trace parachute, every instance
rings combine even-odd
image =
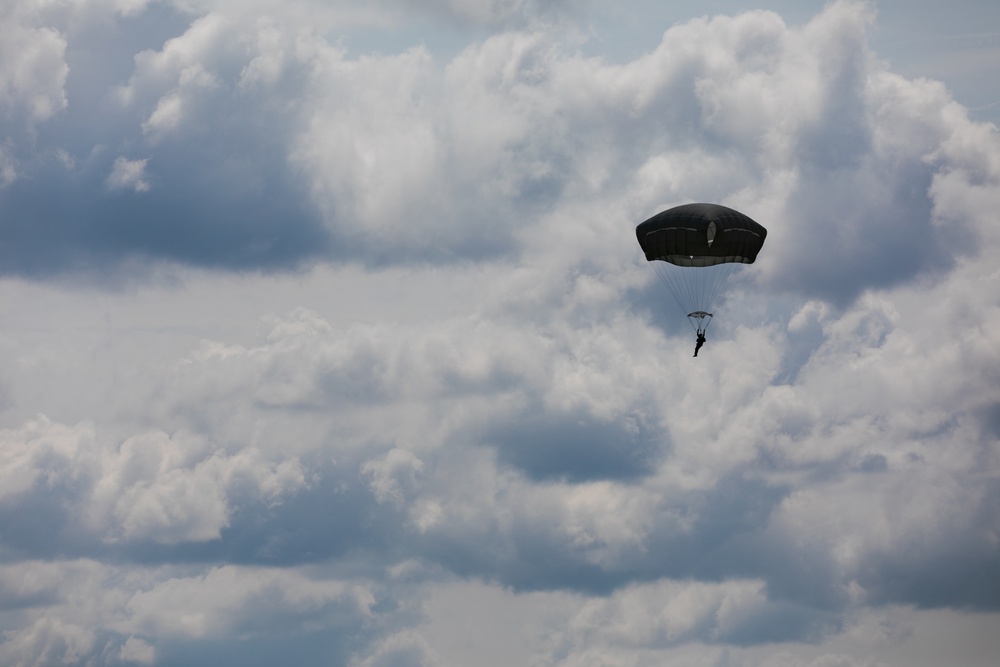
[[[675,207],[654,215],[636,227],[637,238],[647,260],[652,262],[658,274],[686,315],[699,336],[703,336],[716,308],[739,280],[745,265],[753,263],[762,247],[767,233],[765,228],[744,214],[724,206],[706,203],[693,203]]]

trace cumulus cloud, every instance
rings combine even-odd
[[[65,37],[57,30],[45,25],[35,25],[35,14],[15,1],[0,8],[0,18],[4,19],[0,42],[0,111],[3,115],[4,125],[18,126],[18,121],[26,122],[29,127],[46,120],[67,107],[65,85],[69,69],[65,59],[67,44]]]
[[[151,589],[137,592],[126,603],[127,616],[123,624],[151,636],[204,637],[250,630],[260,622],[259,608],[265,606],[291,614],[311,614],[324,609],[343,606],[348,613],[363,615],[372,601],[370,592],[360,587],[347,586],[331,581],[317,582],[290,572],[262,570],[246,570],[229,566],[213,569],[200,576],[173,578],[159,583]]]
[[[155,664],[155,648],[147,642],[138,637],[129,637],[122,645],[117,657],[122,663],[131,664],[150,665]]]
[[[414,667],[429,667],[440,663],[432,657],[425,640],[417,634],[412,632],[403,632],[391,636],[381,641],[376,645],[372,654],[359,661],[352,662],[352,667],[393,667],[405,665],[410,665]]]
[[[761,266],[766,284],[844,305],[869,287],[889,286],[947,267],[975,241],[945,222],[949,215],[934,184],[952,173],[936,155],[983,148],[958,137],[980,132],[938,83],[907,81],[890,72],[865,46],[873,14],[864,3],[840,2],[805,26],[791,28],[771,11],[701,19],[668,29],[655,51],[619,66],[578,54],[546,23],[496,34],[441,63],[424,47],[354,58],[299,20],[300,13],[247,15],[221,7],[196,18],[182,33],[138,53],[130,77],[118,89],[120,129],[99,139],[115,147],[137,142],[149,156],[142,176],[134,159],[109,165],[109,184],[147,191],[151,178],[185,202],[146,197],[140,204],[109,192],[78,209],[73,245],[64,249],[86,267],[95,252],[113,263],[136,253],[173,261],[220,267],[277,268],[320,259],[378,264],[515,256],[523,248],[546,242],[567,243],[562,236],[594,222],[578,219],[593,206],[608,206],[607,230],[620,229],[668,204],[693,199],[720,200],[741,208],[776,229]],[[6,192],[10,215],[39,214],[38,193],[26,186]],[[56,209],[40,220],[55,231],[70,223]],[[52,252],[25,234],[27,253]],[[12,261],[12,271],[31,271],[35,262]],[[144,225],[125,224],[139,216]]]
[[[219,539],[221,530],[228,527],[234,504],[255,501],[271,507],[309,483],[297,459],[290,457],[271,462],[251,448],[228,455],[204,439],[181,434],[171,437],[159,431],[132,436],[119,445],[100,441],[90,425],[64,426],[42,416],[19,429],[0,431],[5,447],[0,463],[0,479],[4,480],[0,511],[13,512],[19,499],[35,497],[48,508],[48,532],[30,520],[10,523],[12,534],[22,533],[16,544],[44,549],[43,543],[72,535],[84,543],[95,541],[149,541],[161,544]],[[89,537],[80,533],[81,528],[92,531]]]
[[[630,646],[672,645],[693,640],[738,644],[747,641],[779,641],[790,637],[807,638],[812,633],[823,632],[822,624],[832,620],[809,610],[767,600],[760,582],[748,581],[733,581],[723,584],[689,584],[673,582],[661,582],[622,590],[609,599],[592,601],[584,607],[570,625],[573,634],[602,636],[602,642]],[[769,632],[777,633],[772,638],[763,636]]]
[[[875,13],[867,3],[841,0],[799,27],[766,10],[695,19],[670,27],[645,55],[620,64],[582,54],[565,26],[531,2],[316,7],[305,0],[291,4],[207,2],[173,6],[118,2],[86,5],[101,21],[83,30],[67,10],[11,13],[8,34],[39,37],[36,56],[0,54],[2,129],[32,126],[36,137],[0,142],[3,283],[0,379],[0,662],[21,663],[452,665],[456,664],[873,664],[871,646],[905,646],[912,636],[896,617],[994,619],[1000,607],[997,507],[1000,503],[1000,274],[996,272],[1000,170],[996,128],[973,122],[940,82],[901,78],[867,48]],[[703,356],[690,358],[691,338],[635,246],[633,225],[661,208],[690,200],[719,201],[746,211],[770,229],[765,250],[723,310]],[[388,26],[410,11],[453,15],[492,30],[445,57],[423,44],[360,53],[339,39],[343,26]],[[76,110],[74,92],[96,76],[78,53],[125,25],[137,26],[126,63]],[[50,281],[111,275],[116,292]],[[157,266],[173,270],[173,285],[143,284]],[[141,21],[153,11],[170,19],[156,31]]]
[[[137,160],[130,160],[124,157],[117,157],[113,165],[112,171],[107,180],[108,186],[114,189],[131,189],[136,192],[144,192],[150,189],[150,184],[145,178],[145,170],[148,160],[143,159]]]

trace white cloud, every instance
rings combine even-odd
[[[133,160],[120,156],[115,161],[111,173],[107,179],[107,185],[113,189],[129,189],[135,192],[147,192],[150,188],[150,184],[146,178],[146,166],[149,159],[141,159]]]
[[[63,35],[58,31],[49,27],[32,25],[32,13],[16,2],[0,9],[3,26],[0,30],[0,112],[9,119],[23,117],[29,125],[46,120],[67,107],[65,85],[69,69],[65,59],[67,43]]]
[[[126,614],[119,629],[163,637],[217,637],[235,633],[265,631],[268,615],[328,614],[342,608],[347,614],[362,618],[368,615],[368,608],[373,602],[371,592],[364,587],[330,580],[318,581],[298,572],[227,566],[209,569],[202,575],[160,580],[151,588],[134,592],[124,605]],[[269,609],[269,614],[261,614],[262,609]]]
[[[129,637],[123,644],[117,656],[118,660],[124,663],[130,664],[151,665],[155,664],[156,658],[155,648],[147,642],[137,637]]]
[[[866,48],[872,6],[838,1],[800,28],[765,10],[671,26],[647,55],[620,64],[583,56],[562,21],[532,21],[535,4],[317,5],[186,3],[188,26],[124,59],[117,107],[110,88],[58,113],[58,66],[35,88],[7,87],[7,109],[54,125],[35,147],[7,142],[1,204],[17,212],[0,248],[18,278],[0,282],[0,505],[2,662],[85,662],[97,656],[148,665],[187,656],[226,663],[294,644],[302,660],[375,667],[399,664],[877,664],[919,641],[892,619],[942,628],[969,609],[975,626],[997,608],[997,472],[1000,468],[1000,279],[995,260],[1000,172],[996,130],[972,121],[941,83],[901,78]],[[692,337],[636,248],[633,225],[658,209],[688,199],[718,200],[747,211],[771,230],[763,253],[718,319],[702,356],[691,359]],[[448,13],[499,29],[446,57],[428,45],[368,52],[344,36],[345,25],[390,30],[407,12]],[[173,283],[108,291],[31,282],[54,265],[139,261],[172,262]],[[87,30],[56,31],[31,18],[50,56],[79,52]],[[114,3],[99,8],[146,27],[142,4]],[[331,264],[293,274],[271,271],[319,259]],[[20,252],[33,230],[18,220],[38,220],[35,252]],[[254,251],[285,246],[290,265]],[[27,110],[40,90],[52,113]],[[3,65],[0,81],[16,79],[17,59]],[[66,194],[62,208],[30,189]]]
[[[0,431],[0,440],[3,444],[0,455],[0,500],[11,501],[21,494],[40,488],[51,487],[71,482],[90,473],[93,463],[93,428],[85,424],[72,427],[53,423],[44,416],[40,416],[19,428]]]
[[[181,435],[170,437],[160,431],[130,437],[117,449],[99,440],[90,425],[64,426],[42,416],[19,429],[0,431],[0,440],[6,442],[0,460],[0,478],[3,482],[0,500],[11,504],[27,494],[67,493],[66,517],[94,531],[98,539],[148,540],[163,544],[217,539],[229,522],[233,494],[238,494],[242,502],[253,501],[269,506],[280,504],[283,498],[308,486],[305,472],[296,458],[269,461],[251,448],[230,455],[216,449],[203,439]]]
[[[426,642],[416,633],[407,631],[395,634],[377,643],[371,655],[351,663],[352,667],[395,667],[405,665],[416,667],[427,667],[442,664],[434,658]]]
[[[301,490],[306,484],[305,474],[296,458],[275,462],[268,461],[252,448],[228,455],[200,439],[182,436],[169,437],[163,433],[150,433],[126,439],[117,452],[107,457],[102,477],[95,487],[92,511],[98,521],[113,517],[112,535],[120,534],[123,540],[150,540],[162,544],[219,539],[221,530],[228,526],[233,502],[230,496],[236,491],[265,504],[280,503],[283,496]]]
[[[93,651],[95,638],[92,630],[82,625],[73,625],[65,623],[58,619],[39,618],[32,625],[8,632],[4,642],[0,647],[0,655],[7,664],[16,665],[39,664],[77,664],[85,660]]]
[[[380,502],[390,502],[400,505],[405,501],[404,492],[415,484],[417,476],[422,472],[424,465],[422,461],[410,452],[399,448],[394,448],[382,456],[365,462],[361,467],[361,473],[370,479],[370,485],[376,498]]]
[[[17,162],[12,152],[7,145],[0,145],[0,189],[14,182],[17,178]]]

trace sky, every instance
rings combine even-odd
[[[1000,4],[982,1],[684,2],[564,0],[0,0],[0,665],[160,666],[535,667],[988,667],[1000,654],[1000,87]],[[698,359],[692,330],[636,244],[635,225],[661,210],[697,200],[738,208],[769,230],[762,252],[718,309]]]

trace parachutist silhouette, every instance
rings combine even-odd
[[[635,234],[646,260],[650,262],[698,334],[695,357],[705,342],[705,329],[713,318],[713,310],[722,303],[728,291],[740,277],[745,266],[754,263],[765,242],[767,230],[745,214],[721,205],[708,203],[692,203],[676,206],[656,214],[636,226]]]
[[[697,331],[696,346],[693,357],[697,357],[700,349],[706,341],[705,335],[703,331]]]

